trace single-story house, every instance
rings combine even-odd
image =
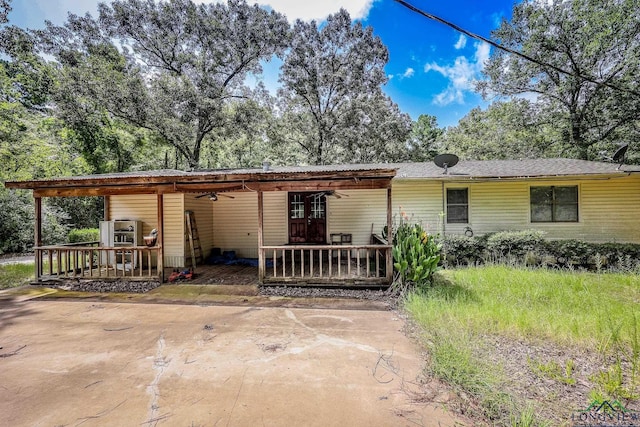
[[[280,167],[195,171],[157,170],[4,183],[7,188],[32,189],[36,204],[36,264],[38,281],[70,276],[99,277],[164,278],[164,269],[187,267],[192,261],[193,241],[204,257],[229,255],[246,260],[256,259],[260,283],[389,284],[393,278],[390,246],[381,236],[384,227],[392,228],[395,219],[402,215],[420,222],[432,233],[477,235],[504,230],[540,229],[553,239],[578,239],[595,242],[621,242],[640,243],[640,229],[637,218],[640,211],[640,167],[570,159],[528,159],[524,160],[463,161],[445,171],[432,163],[418,163]],[[73,196],[103,196],[105,201],[105,220],[115,223],[97,246],[43,246],[41,236],[41,198]],[[149,235],[154,228],[159,233],[152,246],[145,245],[139,237],[129,240],[121,236],[135,229],[134,234]],[[190,222],[185,220],[185,211],[196,220],[196,233],[189,233]]]

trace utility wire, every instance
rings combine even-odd
[[[537,59],[523,53],[501,45],[498,43],[480,35],[473,33],[462,28],[457,25],[437,16],[423,11],[403,0],[394,0],[414,12],[419,14],[429,19],[434,20],[452,28],[457,31],[462,33],[470,37],[487,43],[496,48],[517,56],[541,66],[550,68],[562,74],[583,79],[584,80],[599,85],[603,85],[612,89],[619,91],[631,93],[640,97],[640,92],[630,89],[625,88],[606,82],[599,81],[592,77],[573,73],[548,63],[543,62]]]

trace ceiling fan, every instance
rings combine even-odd
[[[197,199],[204,197],[208,197],[210,201],[217,201],[219,196],[224,197],[230,198],[231,199],[235,199],[235,197],[230,195],[224,194],[223,193],[211,192],[212,193],[208,193],[200,195],[195,197]]]
[[[315,197],[313,198],[322,197],[334,197],[338,199],[339,199],[343,197],[349,197],[348,194],[340,193],[336,191],[332,190],[328,190],[330,191],[322,191],[315,193],[311,194],[306,197]]]

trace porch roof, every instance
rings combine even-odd
[[[261,168],[241,169],[224,169],[189,171],[183,171],[170,169],[76,176],[24,181],[6,181],[4,187],[18,189],[34,189],[34,195],[43,197],[129,194],[187,192],[202,193],[212,191],[247,191],[251,190],[272,191],[306,191],[340,189],[364,189],[389,188],[391,180],[396,175],[396,169],[387,165],[337,165],[335,166],[315,166],[271,167],[268,171]]]
[[[432,162],[327,165],[315,166],[272,166],[266,171],[261,168],[223,169],[184,171],[170,169],[65,177],[26,181],[6,181],[6,188],[31,189],[42,192],[41,196],[69,195],[71,188],[86,194],[92,189],[100,188],[96,195],[120,194],[127,191],[140,193],[230,191],[261,189],[265,191],[286,190],[307,190],[339,188],[388,188],[391,179],[427,179],[450,180],[473,179],[516,179],[582,176],[622,176],[640,172],[640,166],[588,161],[575,159],[555,158],[547,159],[461,161],[446,174]]]

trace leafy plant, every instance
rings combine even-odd
[[[406,289],[411,285],[423,286],[429,283],[433,274],[438,268],[438,264],[440,260],[441,244],[437,242],[435,236],[428,234],[420,224],[411,224],[403,221],[404,216],[394,234],[392,250],[395,270],[397,271],[397,282],[401,289]]]

